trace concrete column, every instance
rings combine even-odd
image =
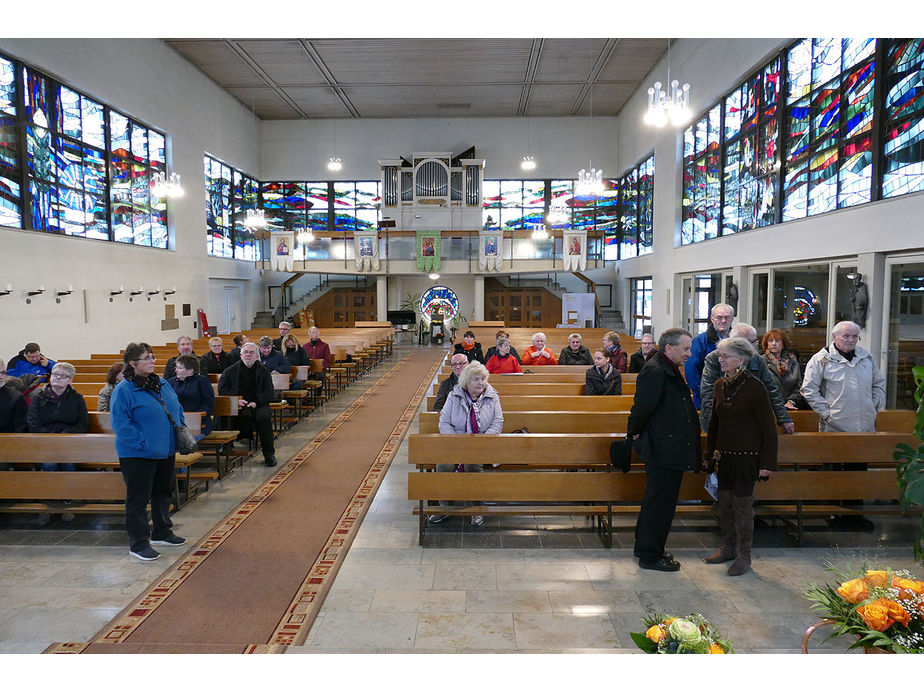
[[[868,299],[867,322],[860,335],[860,345],[869,350],[884,373],[887,367],[889,334],[883,334],[883,315],[885,293],[889,290],[890,280],[886,270],[884,253],[859,253],[857,267],[862,276],[862,281],[867,285]]]
[[[474,320],[481,321],[485,319],[484,314],[484,275],[475,275],[474,280]]]
[[[378,275],[376,279],[377,305],[376,314],[377,312],[377,320],[381,321],[385,321],[387,318],[388,303],[387,280],[387,275]]]

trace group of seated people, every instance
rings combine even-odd
[[[629,359],[628,354],[621,348],[620,335],[613,330],[604,335],[602,348],[592,352],[582,344],[582,336],[577,333],[569,334],[567,346],[563,348],[557,358],[547,346],[546,334],[539,332],[534,334],[522,357],[510,343],[508,332],[500,329],[496,334],[496,344],[483,354],[482,347],[471,330],[467,330],[463,335],[462,341],[455,345],[450,362],[454,365],[456,356],[464,357],[466,364],[475,361],[482,363],[489,374],[514,374],[523,372],[522,366],[569,365],[590,365],[586,374],[585,393],[589,395],[622,395],[621,373],[630,372],[637,373],[657,350],[650,332],[643,335],[640,349]]]

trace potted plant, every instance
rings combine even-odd
[[[806,629],[801,650],[807,654],[808,639],[816,629],[826,624],[834,627],[826,641],[845,633],[856,637],[848,649],[863,648],[865,652],[904,653],[924,653],[924,582],[917,580],[907,571],[894,571],[889,568],[872,570],[865,567],[852,571],[838,571],[831,567],[837,581],[819,586],[813,582],[803,593],[815,611],[822,616],[822,620]]]
[[[400,304],[399,309],[407,311],[414,311],[417,325],[418,339],[418,343],[423,343],[423,338],[424,326],[423,324],[420,304],[422,296],[422,292],[411,293],[407,292]]]
[[[900,442],[892,453],[897,463],[897,482],[899,489],[899,501],[906,511],[913,505],[924,506],[924,442],[916,448]],[[916,412],[916,422],[913,434],[919,439],[924,438],[924,366],[916,366],[911,370],[917,387],[914,397],[918,405]],[[914,559],[924,564],[924,511],[922,514],[918,536],[914,545]]]
[[[642,618],[647,630],[643,633],[629,633],[633,640],[642,651],[648,654],[724,654],[735,653],[730,642],[719,634],[716,630],[701,614],[695,613],[683,618],[667,616],[655,611]]]

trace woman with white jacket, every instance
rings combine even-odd
[[[500,434],[503,428],[503,415],[499,396],[492,386],[488,384],[489,372],[480,362],[472,361],[460,374],[458,383],[449,394],[440,414],[439,431],[443,434]],[[437,464],[437,472],[450,472],[460,466],[464,472],[481,472],[484,464],[464,462],[460,464]],[[447,519],[447,515],[430,515],[430,522],[437,523]],[[483,516],[473,516],[470,523],[474,526],[482,526]],[[449,505],[447,501],[441,501],[441,505]]]

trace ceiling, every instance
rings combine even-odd
[[[554,39],[511,38],[507,39],[278,39],[206,39],[164,39],[169,44],[262,119],[471,117],[564,116],[617,114],[666,50],[666,38]]]

